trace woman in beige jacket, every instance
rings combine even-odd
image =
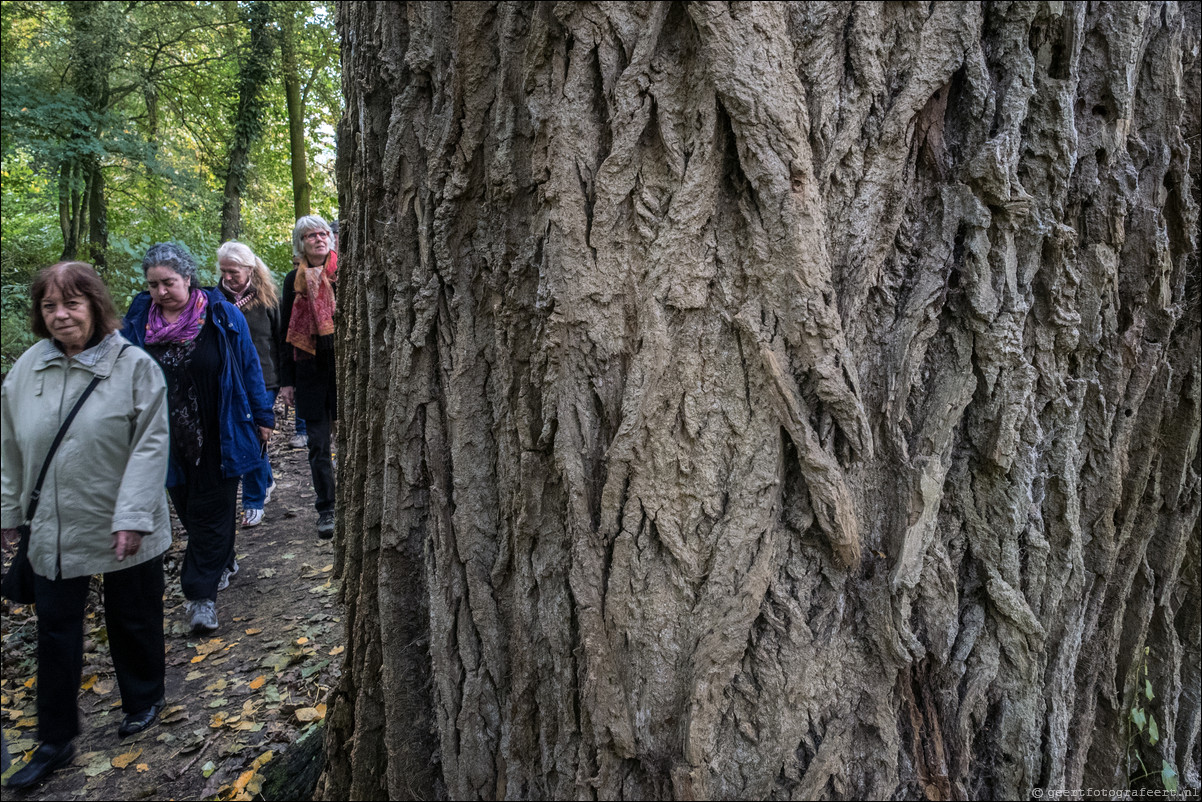
[[[72,407],[94,377],[102,378],[91,395],[85,400],[50,463],[31,528],[29,551],[38,615],[38,700],[39,746],[28,764],[9,780],[8,788],[29,788],[72,759],[79,727],[77,701],[82,669],[83,620],[91,574],[104,574],[104,605],[108,635],[125,716],[117,732],[123,737],[142,731],[154,721],[163,705],[165,668],[162,601],[164,582],[162,555],[170,545],[171,528],[164,486],[168,459],[168,419],[165,383],[160,369],[148,354],[124,341],[110,295],[90,264],[66,261],[41,270],[32,285],[32,330],[44,339],[19,357],[0,389],[0,525],[6,545],[11,544],[26,514],[30,496],[52,441]]]

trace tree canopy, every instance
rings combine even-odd
[[[222,238],[222,214],[231,184],[238,184],[240,199],[239,239],[248,243],[277,274],[290,270],[290,235],[294,214],[293,144],[290,140],[286,74],[297,77],[309,204],[314,213],[335,218],[337,198],[333,175],[334,127],[341,112],[338,45],[331,4],[318,2],[258,3],[212,2],[19,2],[0,3],[0,67],[3,79],[0,148],[3,201],[3,358],[5,367],[31,342],[25,326],[28,280],[38,268],[64,257],[97,263],[121,308],[143,285],[139,261],[150,243],[173,239],[190,247],[211,281],[216,279],[214,253]],[[249,83],[258,80],[257,95],[247,96]],[[282,52],[291,59],[291,71],[282,67]],[[231,164],[240,181],[231,183]]]

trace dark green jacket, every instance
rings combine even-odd
[[[251,334],[252,341],[260,359],[265,387],[270,393],[279,389],[280,343],[284,336],[280,327],[281,323],[280,310],[278,306],[269,307],[259,306],[253,309],[241,308]],[[218,286],[232,305],[234,296],[219,281]]]

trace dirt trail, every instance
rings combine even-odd
[[[167,708],[159,722],[144,733],[123,741],[115,734],[122,717],[98,594],[99,580],[94,578],[85,630],[83,686],[80,695],[81,732],[74,761],[40,787],[23,794],[4,788],[4,798],[48,799],[253,799],[266,767],[325,717],[325,697],[339,675],[344,631],[332,571],[333,541],[319,541],[305,451],[288,448],[291,420],[274,437],[270,448],[278,486],[259,526],[238,532],[237,552],[240,571],[218,598],[219,630],[210,638],[189,635],[179,583],[179,567],[186,543],[179,525],[166,561]],[[22,756],[36,745],[36,620],[32,609],[3,602],[3,672],[0,681],[0,718],[14,765],[5,777],[23,765]]]

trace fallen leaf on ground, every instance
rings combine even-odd
[[[345,650],[345,646],[336,646],[327,653],[331,656],[335,656],[341,654]]]
[[[193,657],[190,662],[194,664],[202,661],[206,659],[207,654],[202,654]]]
[[[97,776],[110,770],[112,767],[110,760],[107,756],[101,753],[92,753],[99,756],[93,757],[91,761],[85,766],[84,771],[85,775],[89,777]]]
[[[252,635],[256,635],[261,633],[263,629],[257,628],[249,628],[245,630],[245,634],[249,636]]]
[[[298,721],[304,723],[308,723],[319,719],[323,717],[325,711],[320,711],[316,708],[310,707],[302,708],[295,711],[295,715]]]
[[[160,717],[160,723],[165,724],[169,724],[187,720],[189,716],[185,706],[181,705],[177,705],[166,708],[162,713]]]
[[[84,680],[81,685],[81,690],[85,691],[90,690],[95,683],[98,679],[98,675],[93,674]]]
[[[249,683],[249,687],[253,690],[257,690],[261,687],[266,683],[266,679],[265,675],[259,675]]]
[[[99,680],[93,684],[91,690],[98,695],[107,695],[112,692],[114,685],[114,681],[110,679]]]
[[[114,768],[125,769],[142,754],[143,749],[139,748],[133,751],[125,753],[116,757],[112,758],[111,763]]]
[[[201,655],[206,655],[218,650],[224,646],[224,640],[216,638],[205,643],[196,645],[196,652]]]
[[[136,771],[139,773],[143,773],[149,770],[150,766],[146,763],[140,763],[136,765]]]

